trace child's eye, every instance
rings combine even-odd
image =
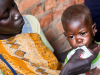
[[[85,35],[86,33],[87,32],[83,32],[82,34],[81,32],[81,35]]]
[[[68,37],[72,39],[75,37],[73,36]]]

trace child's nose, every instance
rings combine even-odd
[[[78,37],[76,37],[76,43],[78,44],[83,42],[82,38]]]
[[[82,43],[82,39],[78,39],[77,42],[78,43]]]

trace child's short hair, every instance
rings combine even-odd
[[[90,11],[91,10],[87,9],[89,8],[84,5],[83,5],[77,4],[79,5],[73,5],[69,7],[63,12],[61,20],[63,25],[66,23],[67,24],[73,22],[71,21],[79,20],[81,22],[82,21],[87,25],[92,25],[92,19]]]

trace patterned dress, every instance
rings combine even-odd
[[[39,35],[35,33],[25,33],[23,34],[19,34],[10,38],[6,40],[0,40],[0,67],[1,71],[6,75],[15,75],[19,74],[32,75],[59,75],[60,72],[61,71],[56,69],[60,69],[60,64],[52,52],[43,44]]]
[[[54,52],[54,50],[49,43],[43,33],[40,27],[40,25],[38,21],[34,16],[30,15],[24,15],[23,18],[25,22],[24,27],[23,25],[22,33],[12,37],[8,39],[2,40],[0,40],[0,75],[59,75],[60,71],[61,70],[57,70],[60,69],[60,64],[52,52]]]

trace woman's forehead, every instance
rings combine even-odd
[[[0,0],[0,11],[2,11],[6,9],[7,7],[11,6],[11,4],[13,0]]]
[[[8,4],[12,2],[13,1],[15,0],[0,0],[0,7],[3,6],[5,6],[5,4]]]

